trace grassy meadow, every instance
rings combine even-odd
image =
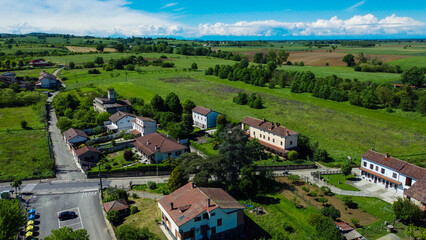
[[[38,117],[31,107],[20,107],[18,108],[0,108],[0,181],[5,180],[13,180],[14,177],[25,179],[36,178],[40,177],[38,171],[42,171],[42,177],[49,177],[53,176],[52,168],[54,162],[49,160],[49,154],[46,139],[46,133],[42,124],[38,121]],[[25,130],[21,128],[20,123],[21,119],[28,122],[28,129]]]

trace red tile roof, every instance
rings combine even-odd
[[[411,198],[415,199],[419,201],[424,204],[426,204],[426,177],[422,179],[417,181],[408,189],[404,190],[404,194]]]
[[[197,106],[191,110],[194,112],[196,112],[202,115],[208,116],[207,115],[213,110],[199,106]]]
[[[75,152],[78,157],[85,153],[90,152],[100,153],[100,152],[97,148],[89,146],[84,146],[80,148],[75,150]]]
[[[241,122],[250,126],[262,129],[262,130],[267,131],[280,136],[287,136],[294,135],[298,134],[298,133],[280,125],[279,123],[273,124],[275,123],[250,117],[245,117]]]
[[[104,208],[107,213],[112,210],[115,210],[119,211],[124,209],[128,209],[129,207],[125,199],[118,199],[120,200],[110,201],[112,202],[107,202],[103,204]]]
[[[129,116],[134,118],[138,117],[135,115],[130,113],[119,111],[115,113],[109,117],[109,119],[110,121],[115,123],[119,121],[121,119],[127,116]]]
[[[349,231],[355,229],[346,223],[342,221],[335,221],[335,225],[339,228],[339,230],[344,232],[347,231]]]
[[[57,78],[55,75],[48,73],[44,71],[43,70],[40,74],[39,80],[44,79],[42,78],[47,78],[52,80],[56,80]]]
[[[141,120],[141,121],[150,122],[156,122],[154,119],[147,117],[138,116],[137,118]]]
[[[393,169],[404,175],[417,179],[420,179],[424,177],[422,176],[426,176],[426,169],[424,168],[419,167],[412,164],[393,157],[388,157],[384,154],[379,153],[372,150],[368,150],[367,152],[362,155],[362,157],[369,160],[388,167]]]
[[[145,153],[145,155],[149,156],[153,154],[157,151],[159,151],[162,153],[167,153],[176,151],[186,149],[187,147],[177,142],[170,138],[158,133],[153,133],[137,138],[134,144],[137,149]],[[157,149],[155,148],[157,145]]]
[[[198,188],[189,183],[170,194],[159,200],[159,203],[178,226],[181,226],[192,219],[206,211],[210,212],[219,207],[237,209],[245,209],[242,205],[223,190],[219,188]],[[210,204],[208,207],[208,199],[210,199]],[[170,207],[173,203],[173,209]]]
[[[89,138],[87,134],[83,131],[78,129],[71,128],[67,130],[68,131],[63,132],[63,134],[68,141],[73,138],[77,136],[86,137],[84,138]]]

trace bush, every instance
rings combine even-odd
[[[23,129],[27,129],[28,125],[28,124],[25,120],[21,120],[20,123],[20,124],[22,128]]]
[[[320,188],[321,192],[325,195],[329,195],[328,196],[332,195],[331,189],[327,186],[323,186]]]
[[[100,71],[97,69],[90,69],[89,71],[88,69],[88,74],[100,74]]]
[[[298,156],[298,153],[294,150],[293,150],[289,152],[288,155],[288,159],[292,161],[297,160]]]
[[[283,224],[283,229],[288,232],[291,233],[293,233],[295,229],[294,228],[290,222],[286,221],[284,221]]]
[[[313,192],[309,192],[308,195],[315,198],[316,197],[318,196],[318,192],[316,191],[311,191]]]
[[[323,207],[325,208],[321,209],[321,213],[325,216],[332,218],[334,220],[340,217],[341,215],[340,211],[338,210],[333,206],[328,206],[330,207]]]
[[[133,152],[130,150],[126,151],[125,151],[123,155],[125,160],[128,161],[132,160],[133,156]]]
[[[393,210],[397,219],[398,219],[405,223],[414,223],[418,222],[422,219],[423,215],[423,213],[418,206],[406,198],[402,198],[398,197],[397,202],[396,200],[393,204]]]
[[[130,209],[130,214],[132,214],[132,215],[138,212],[139,212],[138,207],[136,206],[131,206]]]
[[[303,186],[302,189],[303,190],[306,192],[309,192],[310,190],[310,188],[308,187]]]
[[[111,170],[112,167],[108,164],[107,163],[104,167],[104,169],[108,171]]]
[[[300,177],[301,176],[297,175],[290,174],[288,177],[289,180],[294,184],[299,182],[300,181]]]
[[[121,220],[119,214],[120,213],[116,210],[111,210],[111,211],[107,213],[107,218],[111,223],[111,224],[115,226],[119,225],[119,224]]]
[[[156,189],[157,188],[156,183],[157,182],[149,181],[147,183],[147,187],[152,190]]]
[[[320,199],[319,197],[317,201],[323,203],[324,204],[328,202],[328,199],[325,197],[320,197]]]
[[[351,208],[356,208],[357,206],[357,205],[350,196],[344,196],[343,195],[342,200],[346,206],[350,207]]]
[[[140,197],[135,193],[133,193],[132,196],[132,198],[137,199]]]
[[[174,63],[168,62],[163,62],[161,65],[161,67],[166,68],[170,68],[174,67]]]

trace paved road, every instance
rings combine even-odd
[[[59,129],[56,125],[57,119],[54,109],[50,107],[49,112],[49,130],[51,137],[55,159],[56,177],[60,180],[81,180],[86,179],[84,175],[77,166],[77,164],[72,155],[63,138]],[[47,103],[48,101],[49,107],[54,96],[59,92],[55,92],[52,96],[48,98]]]

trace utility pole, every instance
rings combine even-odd
[[[103,199],[102,188],[103,190],[102,183],[101,168],[101,163],[100,161],[98,165],[99,169],[99,175],[100,185],[100,189],[101,199]]]

